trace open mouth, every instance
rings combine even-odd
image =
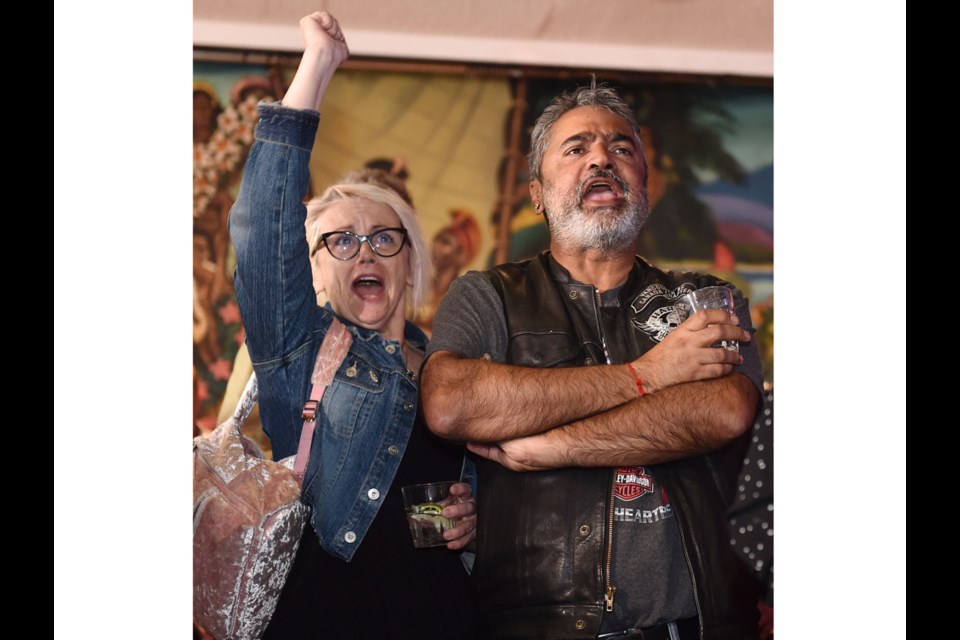
[[[616,179],[605,177],[590,178],[584,185],[582,189],[582,201],[589,202],[609,202],[621,198],[621,191]]]
[[[352,284],[352,289],[359,297],[371,297],[379,295],[383,292],[384,287],[382,278],[372,275],[361,275],[354,280]]]

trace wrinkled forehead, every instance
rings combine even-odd
[[[320,214],[319,218],[324,229],[329,230],[347,230],[357,233],[363,234],[379,228],[396,227],[403,227],[397,213],[388,205],[363,197],[353,196],[338,200],[330,205]]]
[[[554,151],[572,142],[584,141],[605,140],[609,142],[622,140],[628,142],[639,148],[639,142],[629,122],[622,117],[602,107],[583,106],[572,109],[561,116],[548,131],[547,148]]]

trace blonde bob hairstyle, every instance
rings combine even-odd
[[[385,205],[396,213],[402,226],[406,229],[410,248],[409,257],[409,265],[413,283],[411,295],[407,300],[407,308],[408,318],[415,319],[420,312],[431,277],[431,265],[427,248],[415,211],[398,195],[390,189],[373,184],[353,183],[342,183],[330,187],[321,195],[307,202],[307,214],[305,224],[308,244],[311,250],[321,241],[320,237],[323,232],[333,230],[323,230],[321,226],[322,214],[333,205],[341,201],[361,198]]]

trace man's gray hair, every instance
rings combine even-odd
[[[624,119],[629,125],[642,153],[643,148],[638,125],[634,112],[620,97],[615,90],[603,85],[598,86],[594,76],[589,86],[579,86],[572,90],[558,95],[544,110],[536,122],[531,135],[531,143],[529,159],[529,174],[531,180],[540,180],[543,158],[551,128],[565,113],[579,107],[603,108]],[[644,166],[646,162],[644,154]]]

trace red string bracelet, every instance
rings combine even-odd
[[[626,365],[631,373],[635,381],[639,396],[643,396],[647,394],[646,393],[643,387],[643,381],[638,375],[631,363],[627,363]]]

